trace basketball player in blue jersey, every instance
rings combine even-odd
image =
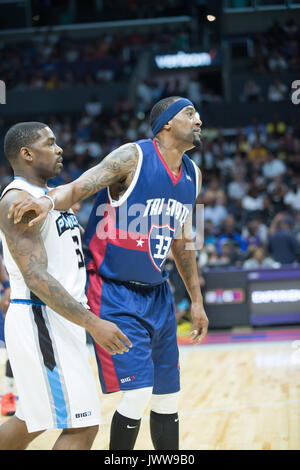
[[[184,282],[191,299],[191,315],[193,324],[192,341],[201,342],[207,333],[208,321],[203,305],[194,250],[186,249],[192,238],[191,223],[192,210],[201,187],[201,172],[185,152],[200,144],[201,120],[193,105],[189,100],[179,97],[172,97],[161,100],[153,107],[150,117],[154,138],[123,145],[103,159],[100,164],[84,173],[76,181],[49,191],[48,198],[32,199],[11,205],[10,215],[17,224],[27,210],[34,210],[38,216],[30,224],[41,221],[51,209],[66,210],[76,202],[97,193],[96,201],[88,222],[84,239],[87,250],[86,264],[88,272],[87,295],[90,308],[99,317],[116,322],[132,342],[133,348],[124,356],[110,356],[100,345],[95,344],[101,385],[104,393],[123,391],[122,397],[112,420],[110,438],[110,449],[128,450],[134,448],[144,410],[151,399],[150,430],[155,450],[175,450],[179,448],[179,422],[178,418],[179,380],[178,349],[176,335],[176,323],[172,298],[169,288],[164,263],[171,248],[179,272]],[[138,222],[135,215],[139,212]]]
[[[16,383],[19,399],[15,416],[0,426],[0,450],[25,449],[30,442],[46,429],[60,429],[61,433],[54,445],[54,449],[90,449],[101,421],[99,399],[86,345],[86,329],[110,354],[126,352],[131,344],[116,325],[98,318],[89,311],[85,293],[86,275],[81,248],[79,225],[73,211],[52,211],[43,223],[28,228],[29,213],[16,225],[8,216],[8,210],[12,202],[28,195],[39,197],[46,194],[49,189],[47,179],[57,176],[62,170],[62,150],[56,143],[54,135],[50,128],[42,123],[31,122],[17,124],[9,129],[4,140],[5,154],[14,171],[14,179],[3,191],[0,198],[0,224],[4,261],[10,279],[11,299],[5,320],[5,337],[8,355]]]

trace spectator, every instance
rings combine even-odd
[[[254,270],[260,268],[279,268],[281,264],[275,261],[271,258],[266,256],[265,250],[263,245],[259,245],[254,247],[251,258],[247,259],[243,264],[243,269]]]
[[[297,181],[298,182],[293,182],[290,186],[290,190],[285,194],[284,199],[284,203],[293,210],[298,211],[300,211],[300,177],[298,174]]]
[[[151,107],[152,99],[152,90],[150,85],[147,81],[143,81],[138,84],[137,91],[137,96],[139,100],[139,104],[140,108],[141,109],[145,111]]]
[[[300,210],[296,212],[295,217],[295,221],[293,229],[293,232],[296,237],[299,247],[300,245]]]
[[[276,49],[272,54],[268,61],[268,65],[269,69],[273,72],[279,72],[288,68],[288,65],[286,60],[283,55],[281,55]]]
[[[187,97],[194,103],[196,107],[198,107],[202,104],[201,86],[200,82],[198,80],[193,78],[193,79],[189,81],[187,89]]]
[[[204,242],[206,246],[211,244],[213,245],[216,243],[217,239],[215,235],[215,231],[213,223],[210,219],[208,219],[205,221],[204,228]]]
[[[259,192],[256,186],[252,185],[249,190],[242,200],[242,206],[246,211],[253,212],[262,212],[264,208],[264,198]]]
[[[253,162],[260,163],[264,162],[265,161],[267,156],[267,152],[266,148],[262,145],[261,144],[259,140],[258,140],[249,151],[247,155],[248,159]]]
[[[271,202],[273,209],[273,213],[275,214],[280,212],[286,209],[286,204],[285,206],[284,198],[288,191],[287,187],[283,182],[281,176],[276,176],[273,180],[268,186],[269,201]]]
[[[299,246],[296,238],[292,231],[292,227],[293,223],[291,218],[285,218],[278,223],[277,229],[274,234],[269,237],[269,244],[268,242],[269,251],[273,259],[281,264],[291,264],[297,261],[297,257],[299,253]]]
[[[262,223],[261,219],[257,218],[253,218],[253,219],[249,221],[247,225],[243,228],[242,232],[242,236],[246,243],[248,247],[261,245],[266,243],[268,235],[268,230],[266,225]]]
[[[275,79],[272,84],[269,85],[268,92],[268,99],[271,101],[282,101],[286,99],[288,90],[287,86],[279,80]]]
[[[284,32],[290,37],[294,38],[295,37],[296,37],[299,32],[299,28],[294,19],[291,18],[287,20],[283,27]]]
[[[274,115],[274,116],[271,122],[267,123],[266,129],[267,133],[273,134],[271,135],[276,138],[280,137],[284,135],[287,129],[286,123],[282,121],[278,115]]]
[[[248,142],[252,145],[258,140],[262,143],[266,143],[266,128],[265,124],[258,122],[258,118],[254,118],[251,124],[247,126],[243,129],[243,133],[247,138]]]
[[[233,174],[233,181],[230,182],[228,186],[228,194],[229,198],[236,200],[242,200],[246,193],[247,193],[248,185],[244,179],[243,175],[239,173],[235,173],[237,174]]]
[[[202,153],[203,157],[202,161],[206,169],[210,170],[212,169],[214,164],[215,158],[213,151],[213,144],[212,142],[208,140],[204,140],[203,145]]]
[[[189,308],[189,303],[188,301],[189,297],[184,284],[178,272],[172,252],[171,251],[165,264],[165,267],[169,274],[168,283],[169,281],[170,288],[173,295],[176,313],[181,312],[187,308]]]
[[[206,250],[207,254],[207,260],[206,267],[211,268],[218,267],[222,264],[222,260],[221,262],[215,246],[211,245],[209,245]]]
[[[272,179],[276,177],[284,174],[286,170],[286,167],[284,163],[280,160],[275,158],[273,154],[269,153],[267,156],[266,160],[262,167],[262,173],[264,177],[268,179]]]
[[[208,185],[205,191],[205,197],[208,198],[216,198],[218,203],[224,206],[226,205],[226,194],[224,190],[221,186],[219,178],[215,176],[213,176],[210,180]]]
[[[246,136],[242,134],[243,135],[238,136],[237,141],[237,152],[242,156],[247,155],[248,153],[251,149],[251,145],[250,145]]]
[[[263,100],[261,89],[261,87],[252,79],[248,79],[250,80],[247,80],[244,86],[243,94],[241,96],[241,101],[252,102],[259,102]]]
[[[88,102],[87,102],[85,106],[85,110],[88,116],[95,117],[100,115],[102,111],[102,105],[97,96],[93,95]]]
[[[242,252],[246,252],[247,246],[246,242],[241,235],[236,229],[236,223],[235,219],[233,215],[229,214],[222,225],[222,229],[217,241],[217,250],[220,254],[222,251],[222,247],[225,241],[229,243],[233,243],[237,244]]]
[[[235,258],[233,250],[233,245],[229,240],[225,239],[224,239],[220,242],[219,247],[219,251],[218,264],[220,267],[231,266],[235,265]]]
[[[226,158],[224,152],[222,151],[219,155],[216,162],[216,167],[221,170],[222,174],[227,175],[233,170],[234,164],[234,163],[231,158]]]
[[[222,223],[225,219],[227,215],[227,211],[225,207],[217,202],[217,198],[213,196],[207,196],[209,197],[204,197],[204,202],[205,206],[204,213],[204,219],[206,220],[208,219],[212,221],[214,228],[218,228]]]

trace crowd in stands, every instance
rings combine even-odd
[[[201,266],[237,266],[246,268],[263,266],[278,267],[283,264],[290,264],[299,262],[300,248],[300,129],[298,124],[292,125],[281,121],[277,116],[273,121],[265,124],[255,121],[245,129],[236,129],[236,134],[229,142],[219,130],[213,133],[208,129],[209,134],[204,140],[202,152],[195,150],[192,157],[199,165],[204,175],[203,188],[198,201],[204,205],[205,228],[204,237],[204,248],[201,252],[199,260]],[[205,127],[202,134],[206,136]]]
[[[156,102],[160,99],[170,96],[184,96],[191,100],[199,110],[202,106],[208,103],[223,102],[223,97],[219,87],[218,86],[209,85],[209,78],[204,83],[204,78],[196,75],[188,75],[184,76],[180,79],[172,80],[167,79],[158,81],[149,79],[144,81],[140,81],[136,89],[137,109],[143,112],[148,112],[154,104]]]
[[[300,27],[296,24],[295,20],[291,18],[285,22],[282,26],[276,20],[269,29],[264,32],[256,33],[253,38],[253,54],[250,63],[251,78],[247,79],[243,85],[243,90],[239,97],[241,102],[252,102],[257,103],[265,101],[279,102],[290,99],[290,89],[287,85],[286,73],[294,73],[300,70]],[[268,80],[261,80],[266,76]]]
[[[172,24],[147,32],[131,29],[131,32],[113,33],[103,33],[96,36],[81,38],[73,37],[67,33],[50,32],[46,35],[37,33],[21,43],[0,41],[0,78],[5,81],[8,90],[55,89],[71,86],[79,86],[94,85],[113,81],[117,82],[128,80],[133,71],[141,52],[162,50],[186,50],[190,43],[190,31],[188,26]]]
[[[40,0],[31,0],[34,26],[99,22],[108,21],[119,21],[121,17],[124,20],[129,20],[177,16],[190,14],[191,6],[183,0],[165,0],[162,2],[154,2],[151,0],[113,0],[86,0],[83,2],[79,1],[75,3],[70,0],[45,0],[41,2]]]
[[[277,77],[270,80],[269,84],[267,84],[266,91],[264,92],[260,84],[253,78],[249,79],[245,82],[243,91],[240,97],[240,102],[261,102],[266,101],[277,102],[286,100],[290,98],[290,90],[284,81]]]
[[[267,31],[256,33],[254,40],[254,52],[252,64],[252,72],[257,73],[279,73],[283,71],[297,71],[300,67],[300,29],[293,18],[289,18],[282,26],[276,20]]]
[[[115,0],[113,4],[110,0],[103,0],[103,7],[102,14],[106,15],[107,19],[120,19],[120,10],[123,10],[126,18],[135,19],[155,18],[159,17],[187,15],[191,12],[188,4],[183,0],[164,0],[164,2],[154,2],[151,0]]]

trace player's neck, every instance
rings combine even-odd
[[[173,173],[177,174],[180,172],[180,168],[182,163],[182,158],[185,150],[179,148],[172,143],[167,142],[162,140],[158,138],[155,138],[156,145],[161,155],[166,163],[168,167]]]
[[[17,178],[21,178],[25,180],[32,185],[37,186],[42,188],[46,188],[47,186],[47,179],[45,179],[45,178],[31,173],[29,174],[28,175],[26,171],[17,171],[17,169],[14,173],[14,177]]]

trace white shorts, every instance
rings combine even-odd
[[[57,429],[76,428],[97,425],[101,423],[99,396],[89,360],[89,353],[86,343],[86,333],[83,328],[67,320],[46,306],[19,304],[12,303],[8,310],[5,322],[5,334],[8,356],[10,360],[19,398],[16,415],[20,419],[25,421],[29,432],[33,432],[48,429]]]

